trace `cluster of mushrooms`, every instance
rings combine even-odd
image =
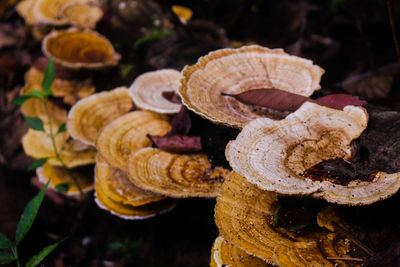
[[[350,159],[352,155],[351,142],[360,136],[368,125],[368,112],[362,107],[349,105],[340,110],[312,102],[306,102],[294,112],[277,118],[276,111],[245,104],[230,96],[254,89],[273,88],[308,97],[318,89],[323,70],[308,60],[289,55],[280,49],[270,49],[254,45],[235,49],[220,49],[200,58],[196,64],[184,68],[181,72],[170,69],[159,70],[140,75],[129,88],[121,87],[98,93],[90,83],[57,78],[51,88],[56,98],[62,98],[63,106],[50,100],[47,104],[53,126],[51,130],[42,102],[34,97],[23,104],[22,111],[26,116],[41,118],[47,130],[55,131],[65,122],[68,131],[56,135],[56,146],[64,149],[59,153],[69,170],[64,169],[54,157],[53,143],[46,133],[30,129],[22,141],[26,154],[34,158],[50,158],[45,165],[37,169],[37,177],[44,183],[49,180],[52,188],[65,183],[69,185],[66,195],[75,195],[94,188],[96,204],[113,214],[126,219],[144,219],[172,210],[178,198],[196,197],[217,198],[215,220],[220,232],[212,249],[211,266],[358,266],[355,262],[342,260],[350,256],[351,242],[336,231],[338,226],[347,228],[333,208],[325,208],[316,215],[319,228],[300,234],[275,225],[275,212],[281,195],[301,196],[322,199],[333,204],[346,205],[367,205],[392,196],[400,187],[400,173],[376,172],[367,180],[354,179],[345,183],[327,178],[313,179],[306,171],[322,162],[334,159]],[[19,13],[32,25],[61,25],[70,24],[80,27],[50,32],[42,41],[43,53],[65,68],[78,69],[97,69],[118,64],[119,56],[106,38],[82,25],[93,26],[101,16],[97,1],[89,0],[52,1],[48,0],[24,0],[18,6]],[[241,130],[236,139],[229,142],[224,153],[230,168],[213,164],[205,151],[189,152],[170,152],[154,146],[151,137],[167,136],[173,128],[172,121],[185,108],[213,123]],[[40,89],[44,71],[34,66],[25,75],[26,84],[21,94]],[[166,94],[173,94],[176,100],[167,99]],[[68,111],[65,105],[73,105]],[[88,19],[86,14],[95,14]]]

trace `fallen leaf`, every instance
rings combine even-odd
[[[202,150],[201,139],[199,136],[171,135],[173,136],[150,136],[151,139],[156,146],[161,149],[168,152],[176,153],[180,153],[199,152]]]
[[[183,135],[187,135],[190,130],[192,126],[192,121],[188,111],[183,105],[177,115],[173,118],[172,123],[172,129],[164,136]]]
[[[321,103],[333,108],[339,109],[343,109],[346,105],[361,106],[362,106],[368,103],[364,100],[360,100],[358,96],[354,96],[347,94],[331,94],[333,95],[329,95],[322,97],[321,97],[315,100],[316,102]]]
[[[273,88],[269,89],[255,89],[246,91],[237,95],[222,93],[223,96],[228,96],[233,97],[244,104],[261,106],[264,107],[279,111],[288,111],[293,112],[297,110],[303,103],[307,101],[338,109],[342,109],[348,105],[361,106],[367,104],[367,102],[359,99],[358,96],[354,96],[347,94],[335,94],[322,97],[315,100],[304,96]]]
[[[228,96],[233,97],[239,101],[245,104],[254,105],[265,107],[276,110],[283,111],[295,111],[305,102],[310,99],[307,97],[295,94],[285,91],[273,88],[269,89],[257,89],[249,90],[239,94],[234,95],[230,94],[222,93],[223,96]]]
[[[173,91],[164,91],[163,93],[162,91],[162,96],[169,101],[173,103],[182,104],[181,99],[177,93]]]

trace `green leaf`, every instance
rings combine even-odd
[[[70,185],[66,183],[60,183],[62,184],[57,184],[55,187],[56,190],[63,192],[68,192],[68,191],[70,187]]]
[[[59,153],[63,152],[65,149],[64,145],[62,148],[61,146]]]
[[[12,245],[10,241],[4,234],[0,233],[0,249],[7,249],[11,247]]]
[[[164,38],[169,35],[170,35],[170,32],[168,31],[157,29],[152,29],[144,36],[138,39],[135,43],[133,48],[136,50],[138,47],[145,43],[157,40],[160,40]]]
[[[42,91],[38,90],[33,90],[31,91],[30,91],[26,94],[29,96],[30,96],[38,98],[42,98],[44,97],[44,93]]]
[[[45,193],[49,184],[49,180],[44,187],[42,189],[27,205],[24,210],[18,223],[18,224],[16,232],[16,245],[18,245],[23,239],[30,229],[34,221],[43,200],[45,195]]]
[[[62,123],[64,124],[61,124],[57,132],[57,134],[59,134],[65,132],[67,130],[66,127],[66,123]]]
[[[120,74],[122,78],[126,78],[129,73],[133,70],[134,66],[134,64],[125,64],[127,65],[122,65],[122,70],[121,68]]]
[[[42,249],[38,254],[33,257],[27,262],[26,267],[33,267],[37,266],[40,262],[54,250],[63,240],[61,240],[57,242]]]
[[[45,131],[43,121],[39,118],[25,116],[25,119],[29,127],[35,130],[42,131],[44,132]]]
[[[22,95],[24,96],[20,96],[12,100],[11,103],[15,105],[20,106],[25,102],[31,98],[33,96],[26,95]]]
[[[43,165],[47,162],[48,158],[38,158],[40,159],[36,159],[30,166],[29,164],[28,171],[30,171],[42,166]]]
[[[46,68],[43,80],[42,81],[42,87],[44,91],[46,96],[51,95],[52,93],[51,89],[50,89],[53,82],[55,78],[55,74],[56,72],[54,64],[52,58],[50,58],[46,67]]]
[[[109,244],[108,247],[109,249],[114,250],[118,250],[122,248],[122,243],[118,242],[113,242]]]
[[[16,260],[16,258],[12,255],[6,252],[0,251],[0,263],[1,265],[6,264],[12,263],[12,262]]]

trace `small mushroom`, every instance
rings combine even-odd
[[[95,28],[96,24],[103,16],[103,12],[101,8],[97,5],[93,3],[87,2],[89,3],[72,3],[64,5],[61,10],[61,16],[67,20],[71,24],[77,27],[86,28]]]
[[[95,201],[99,207],[111,213],[112,214],[125,219],[134,220],[139,220],[149,218],[166,212],[174,208],[177,203],[171,199],[167,199],[145,205],[139,206],[135,206],[123,204],[115,201],[110,198],[107,194],[108,190],[107,183],[102,183],[96,176],[95,183]]]
[[[21,17],[23,17],[26,23],[27,24],[32,25],[36,23],[36,19],[34,17],[32,10],[37,0],[21,0],[16,6],[16,10]]]
[[[97,138],[96,147],[104,159],[111,165],[122,170],[126,170],[127,161],[130,154],[140,149],[151,145],[151,141],[146,135],[165,135],[171,128],[170,124],[167,116],[148,111],[133,111],[122,116],[116,119],[104,127]]]
[[[255,45],[235,49],[223,49],[212,52],[205,56],[200,58],[195,65],[185,67],[182,72],[181,86],[179,92],[184,105],[200,115],[214,122],[241,128],[251,120],[261,117],[265,117],[268,114],[260,114],[251,106],[239,102],[231,97],[221,95],[228,94],[232,95],[253,89],[274,88],[305,96],[309,96],[316,90],[320,88],[319,82],[324,71],[309,60],[286,54],[282,49],[270,49]]]
[[[95,157],[97,153],[93,148],[81,149],[76,149],[78,141],[67,138],[69,133],[65,132],[55,136],[55,143],[58,149],[65,148],[60,152],[60,156],[68,168],[91,164],[95,163]],[[22,139],[22,144],[25,154],[37,159],[42,158],[49,158],[47,162],[52,165],[57,166],[63,165],[56,159],[52,142],[49,136],[45,132],[29,129]],[[49,128],[48,127],[45,123],[45,128]]]
[[[112,90],[99,93],[92,95],[77,102],[71,109],[68,114],[67,129],[72,137],[86,144],[94,145],[98,135],[103,127],[110,122],[131,110],[133,105],[132,101],[129,95],[129,91],[124,87],[120,87]]]
[[[263,190],[249,182],[242,176],[232,171],[223,184],[220,193],[217,199],[217,203],[215,209],[215,220],[220,232],[223,237],[234,245],[252,255],[259,257],[272,264],[277,264],[280,266],[335,266],[344,261],[328,260],[327,257],[344,257],[349,251],[349,246],[345,239],[340,236],[322,229],[309,230],[302,233],[295,233],[278,226],[273,226],[273,214],[278,201],[277,194],[272,192]]]
[[[212,249],[211,256],[211,262],[210,266],[213,267],[235,266],[236,267],[270,267],[275,266],[268,263],[258,258],[248,254],[244,251],[238,248],[220,236],[215,239]]]
[[[96,32],[88,29],[70,28],[66,30],[53,31],[45,37],[42,43],[42,51],[48,58],[52,57],[55,63],[67,68],[78,69],[82,68],[93,69],[117,65],[120,58],[120,54],[116,53],[110,41],[103,36]]]
[[[52,84],[50,89],[52,90],[54,97],[62,97],[64,103],[71,105],[75,103],[77,99],[85,98],[95,92],[95,86],[89,85],[86,81],[82,82],[73,80],[68,80],[59,78],[55,78]],[[42,90],[41,87],[42,81],[44,77],[44,73],[37,68],[32,67],[25,73],[25,85],[22,90],[22,94],[26,94],[29,90],[29,86],[40,86],[40,90]]]
[[[191,18],[193,14],[193,11],[189,8],[184,6],[176,5],[171,6],[172,10],[183,24],[187,24],[187,23]]]
[[[310,195],[317,198],[321,198],[333,203],[351,205],[366,205],[386,198],[397,192],[400,187],[400,173],[389,174],[382,172],[375,173],[371,181],[363,181],[355,178],[347,184],[341,184],[340,180],[328,179],[321,180],[308,178],[304,174],[305,170],[324,161],[338,158],[349,159],[352,153],[350,142],[359,137],[366,127],[368,120],[367,112],[362,107],[346,106],[343,111],[321,106],[307,101],[294,113],[280,121],[274,121],[267,118],[260,118],[249,123],[238,136],[236,140],[232,141],[227,145],[226,152],[227,159],[234,170],[244,176],[252,183],[265,190],[269,190],[288,195]]]
[[[65,169],[64,167],[54,166],[46,162],[42,167],[36,169],[36,173],[38,178],[40,182],[45,183],[50,180],[49,187],[57,190],[57,186],[67,186],[65,194],[71,196],[81,194],[74,180],[78,183],[83,193],[91,190],[94,188],[93,169],[93,165],[89,165],[70,169]]]
[[[130,181],[125,172],[113,167],[106,163],[104,159],[103,159],[99,154],[96,159],[95,171],[95,175],[97,182],[102,184],[103,190],[107,197],[113,201],[125,205],[135,206],[140,206],[151,203],[159,201],[165,198],[165,196],[142,190]]]
[[[197,197],[216,197],[218,193],[223,180],[229,171],[221,167],[211,168],[210,161],[206,154],[179,154],[166,152],[156,148],[149,147],[138,150],[130,155],[127,165],[127,171],[129,179],[140,188],[172,197],[176,198]]]
[[[148,110],[160,113],[171,114],[178,113],[181,107],[181,104],[175,103],[169,100],[165,97],[165,94],[169,94],[176,95],[179,87],[180,72],[172,69],[164,69],[161,70],[150,72],[140,75],[133,83],[130,88],[130,92],[132,99],[136,106],[142,109]]]

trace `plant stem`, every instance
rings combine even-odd
[[[398,60],[399,64],[400,62],[400,44],[395,24],[394,15],[393,1],[391,0],[387,0],[388,11],[389,13],[389,17],[392,33],[394,43]]]
[[[20,262],[20,260],[18,254],[17,246],[14,244],[11,248],[11,250],[13,254],[14,258],[15,257],[17,265],[17,267],[21,267]]]
[[[81,188],[77,180],[70,171],[61,157],[55,141],[55,137],[53,133],[51,117],[50,116],[47,105],[48,101],[49,100],[45,97],[43,100],[44,108],[49,124],[49,131],[48,136],[50,137],[55,155],[57,160],[60,162],[63,167],[64,168],[69,172],[70,176],[77,187],[80,193],[80,194],[82,198],[83,193]]]

